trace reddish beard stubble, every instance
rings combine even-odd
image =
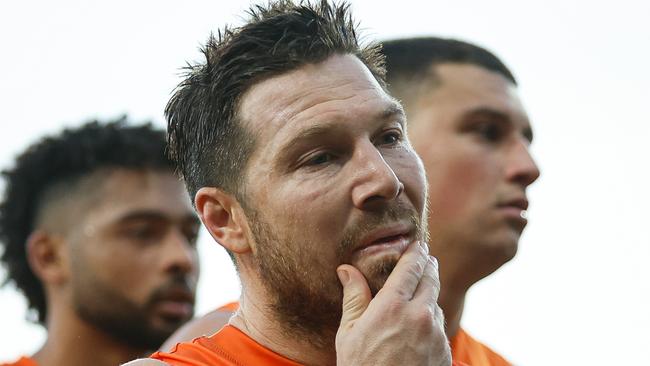
[[[401,203],[396,203],[375,212],[367,212],[359,222],[346,230],[336,250],[336,263],[323,263],[320,258],[311,258],[304,248],[309,248],[301,238],[282,238],[263,217],[260,212],[249,207],[246,211],[257,246],[257,252],[254,258],[258,268],[259,278],[271,300],[270,311],[289,337],[301,337],[318,347],[333,347],[334,338],[340,322],[342,311],[342,288],[336,274],[336,268],[341,264],[351,264],[351,258],[364,236],[377,228],[407,220],[412,229],[408,236],[419,241],[427,239],[428,234],[426,228],[427,219],[426,211],[421,218],[414,209]],[[367,279],[373,298],[381,288],[399,260],[399,256],[389,256],[364,268],[359,268]]]

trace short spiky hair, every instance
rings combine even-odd
[[[27,261],[26,250],[26,241],[35,227],[38,214],[42,209],[44,196],[54,187],[62,184],[71,185],[83,178],[101,169],[122,168],[141,170],[173,171],[173,163],[165,157],[165,132],[153,128],[150,124],[138,126],[127,126],[126,116],[105,125],[94,120],[78,128],[64,130],[61,134],[44,138],[30,147],[17,158],[14,167],[2,172],[6,185],[4,197],[0,205],[0,242],[5,247],[0,260],[9,273],[4,283],[13,282],[27,298],[29,308],[36,312],[38,322],[44,324],[47,313],[45,294],[42,284],[32,271]]]
[[[466,64],[478,66],[501,75],[517,86],[517,82],[511,71],[507,67],[497,56],[484,48],[470,43],[458,40],[434,37],[421,37],[417,38],[396,39],[383,42],[382,52],[386,57],[386,77],[391,93],[406,104],[422,90],[418,86],[436,81],[435,66],[448,63],[457,64]]]
[[[202,51],[206,60],[202,63],[188,66],[186,77],[180,84],[166,107],[165,113],[168,121],[169,145],[170,155],[177,163],[184,178],[191,197],[203,186],[219,187],[232,194],[239,195],[246,164],[254,149],[254,136],[241,125],[237,115],[241,97],[254,84],[264,79],[291,71],[307,64],[318,63],[335,54],[352,54],[359,58],[369,69],[383,86],[384,73],[383,58],[376,46],[362,47],[347,4],[331,5],[324,0],[316,4],[305,2],[295,4],[288,0],[278,0],[264,6],[255,6],[249,11],[250,19],[241,27],[232,29],[226,28],[218,33],[217,37],[211,36]]]
[[[509,69],[498,57],[486,49],[471,43],[458,40],[434,37],[422,37],[418,38],[398,39],[383,42],[382,53],[386,56],[387,70],[387,78],[389,82],[399,77],[410,77],[418,79],[427,74],[433,65],[446,63],[472,64],[500,74],[516,85],[517,81]]]

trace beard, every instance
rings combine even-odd
[[[144,304],[138,304],[109,286],[96,279],[90,281],[87,274],[86,279],[82,285],[76,288],[73,295],[74,309],[80,318],[108,335],[120,343],[145,350],[146,352],[158,349],[169,336],[190,318],[184,319],[162,319],[163,326],[154,326],[151,319],[155,305],[166,296],[169,290],[176,288],[182,288],[188,291],[192,291],[185,277],[181,275],[174,277],[166,284],[153,291]]]
[[[396,203],[380,212],[372,212],[365,214],[364,218],[344,232],[341,241],[337,244],[334,263],[327,263],[309,251],[310,245],[303,245],[308,239],[296,237],[283,236],[266,221],[259,211],[248,208],[247,213],[252,232],[257,244],[257,252],[254,259],[258,269],[259,278],[271,300],[269,309],[288,336],[293,338],[301,336],[312,345],[321,349],[332,347],[342,314],[342,288],[336,274],[336,268],[341,264],[350,264],[351,257],[363,237],[376,228],[406,218],[414,228],[411,234],[417,241],[426,237],[426,212],[420,218],[414,209]],[[374,297],[382,287],[398,261],[400,257],[387,257],[362,270]]]

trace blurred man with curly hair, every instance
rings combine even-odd
[[[8,273],[6,282],[11,282],[25,295],[34,320],[47,328],[47,341],[33,356],[21,358],[15,365],[117,365],[156,349],[176,329],[193,315],[195,289],[198,273],[198,263],[195,243],[199,226],[181,182],[175,174],[173,166],[165,156],[165,133],[148,125],[130,126],[123,119],[107,123],[91,122],[42,139],[25,150],[17,159],[13,167],[3,172],[6,188],[0,207],[0,239],[3,250],[1,260]]]

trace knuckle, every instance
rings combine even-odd
[[[390,301],[386,304],[386,308],[389,314],[402,314],[404,310],[404,303],[401,303],[403,302],[396,300],[392,300],[394,301]]]
[[[419,333],[429,335],[433,333],[436,326],[436,311],[434,307],[428,306],[418,306],[418,308],[414,311],[409,314],[409,320],[411,324],[416,328]]]
[[[411,265],[406,268],[406,271],[408,275],[415,278],[419,278],[421,277],[424,270],[425,263],[422,263],[422,261],[418,260]]]

